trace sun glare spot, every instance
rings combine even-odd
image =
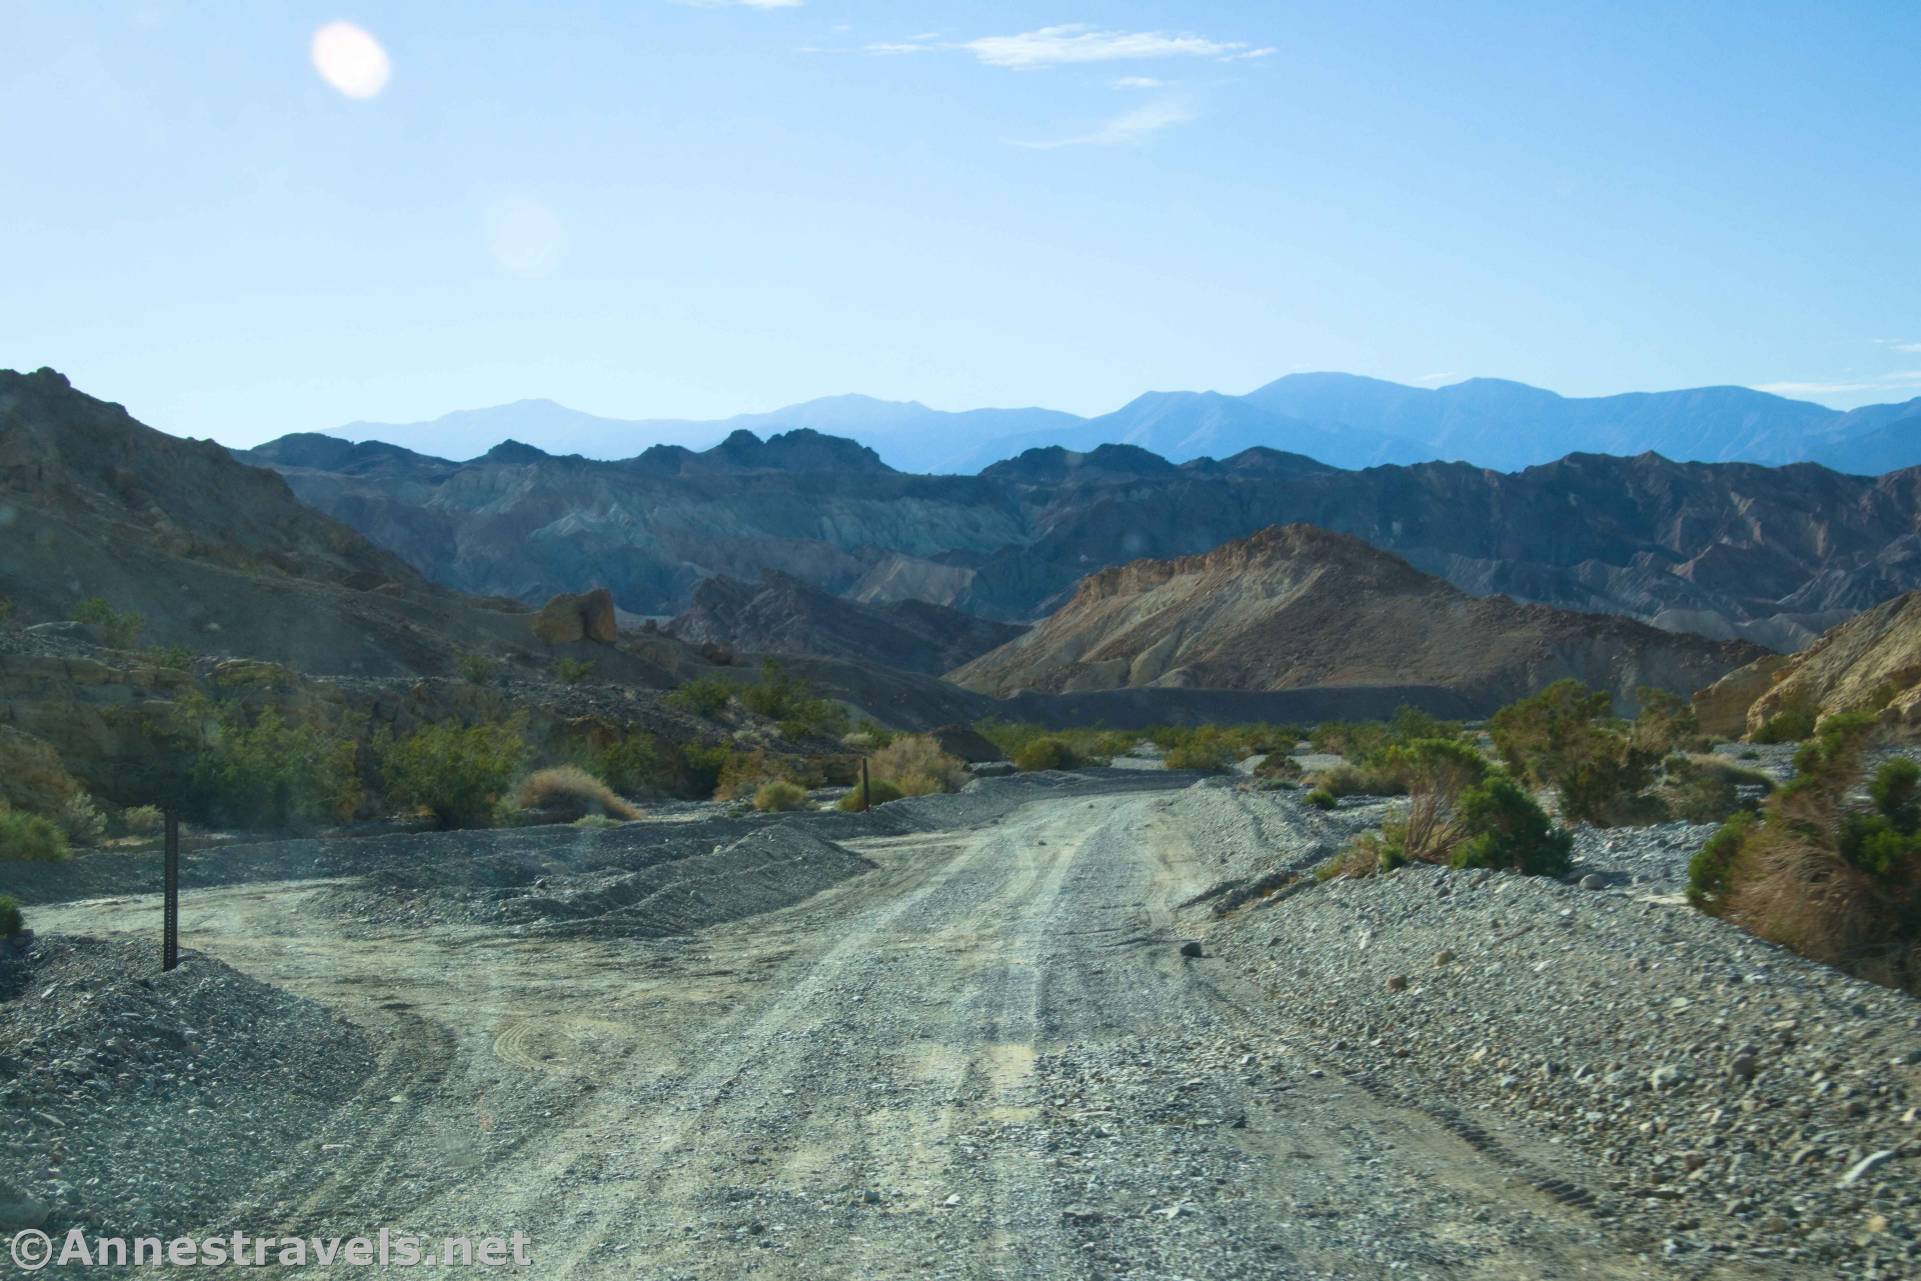
[[[386,52],[374,37],[358,26],[344,21],[334,21],[317,28],[311,43],[311,59],[316,70],[329,85],[346,97],[363,100],[375,97],[386,87],[391,75],[391,62]]]

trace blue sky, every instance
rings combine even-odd
[[[359,419],[406,421],[532,396],[616,417],[721,416],[849,390],[958,408],[1033,404],[1101,413],[1152,387],[1243,391],[1292,370],[1337,369],[1429,385],[1473,375],[1508,376],[1574,394],[1740,382],[1844,406],[1921,395],[1920,4],[1574,4],[693,2],[308,4],[0,0],[0,110],[8,143],[0,152],[0,366],[52,365],[160,428],[242,444]],[[334,43],[333,86],[315,65],[315,32],[343,20],[374,38],[388,70]]]

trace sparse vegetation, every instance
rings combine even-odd
[[[1323,787],[1316,787],[1308,792],[1303,798],[1306,803],[1320,810],[1329,811],[1336,809],[1339,804],[1339,798],[1332,792]]]
[[[185,671],[190,669],[195,656],[194,651],[183,645],[149,647],[144,654],[147,661],[154,666],[168,670]]]
[[[71,851],[67,836],[54,823],[41,816],[0,809],[0,861],[57,861],[67,858]]]
[[[755,793],[753,803],[756,810],[767,812],[779,812],[800,810],[806,807],[808,802],[807,791],[796,783],[784,780],[777,780],[762,785]]]
[[[1037,739],[1051,739],[1063,745],[1074,762],[1081,764],[1105,764],[1115,756],[1125,754],[1141,741],[1142,734],[1094,728],[1064,729],[1050,730],[1038,724],[987,718],[976,723],[973,728],[992,743],[1010,760],[1017,761],[1021,751]]]
[[[563,684],[574,685],[586,682],[592,675],[594,668],[592,661],[563,656],[552,662],[549,670],[552,677]]]
[[[360,801],[356,746],[352,739],[315,726],[289,724],[275,708],[264,708],[250,726],[238,708],[201,706],[193,718],[199,722],[202,739],[191,781],[193,811],[215,822],[264,829],[282,829],[350,818]]]
[[[115,649],[134,649],[144,628],[144,616],[134,611],[117,611],[104,597],[94,596],[82,600],[74,607],[73,620],[96,627],[104,646]]]
[[[1761,726],[1748,736],[1751,742],[1764,745],[1800,742],[1815,735],[1819,709],[1811,700],[1796,699],[1783,706],[1765,720]]]
[[[924,735],[901,735],[873,754],[869,763],[870,774],[893,783],[906,796],[958,791],[968,778],[963,762],[943,752],[932,737]]]
[[[1562,816],[1569,821],[1586,821],[1603,826],[1654,821],[1664,816],[1659,800],[1649,794],[1662,753],[1636,743],[1637,734],[1652,741],[1672,732],[1672,722],[1663,712],[1645,728],[1613,718],[1610,697],[1571,680],[1557,681],[1539,694],[1502,708],[1490,721],[1489,730],[1509,771],[1519,779],[1556,790]]]
[[[859,783],[836,804],[840,810],[855,812],[903,798],[903,793],[886,780],[871,777],[865,789]]]
[[[645,817],[640,810],[621,797],[606,783],[578,765],[560,765],[534,771],[520,782],[514,798],[521,808],[564,812],[574,818],[595,814],[622,821],[632,821]]]
[[[1211,733],[1197,732],[1186,736],[1172,747],[1165,749],[1163,757],[1163,768],[1179,770],[1193,770],[1216,773],[1230,769],[1240,755],[1231,736],[1224,732]]]
[[[149,836],[160,832],[164,825],[164,813],[159,806],[151,805],[142,805],[128,808],[120,815],[120,826],[127,834],[135,836]]]
[[[1771,796],[1759,816],[1738,813],[1695,857],[1690,866],[1688,899],[1701,910],[1729,919],[1770,940],[1873,981],[1921,991],[1921,769],[1903,758],[1886,762],[1869,781],[1867,804],[1852,799],[1876,725],[1868,713],[1851,713],[1830,717],[1796,755],[1796,776]]]
[[[479,651],[461,650],[456,657],[456,669],[461,679],[471,684],[484,686],[494,681],[500,669],[500,663],[495,659]]]
[[[84,792],[77,792],[66,801],[59,814],[59,823],[74,846],[88,847],[98,845],[106,836],[107,820],[96,802]]]
[[[1757,807],[1759,801],[1742,798],[1741,789],[1745,787],[1763,796],[1772,790],[1772,781],[1766,775],[1711,755],[1685,755],[1677,753],[1666,758],[1662,766],[1662,778],[1657,794],[1666,812],[1673,817],[1694,823],[1721,823],[1732,817],[1738,810]]]
[[[528,752],[519,720],[462,727],[447,724],[427,727],[398,740],[384,732],[376,739],[375,754],[381,765],[389,801],[429,812],[443,828],[485,825],[513,782]]]
[[[778,722],[782,734],[790,738],[823,737],[840,738],[850,731],[849,717],[844,707],[834,701],[817,696],[809,682],[789,672],[778,660],[769,659],[763,663],[759,680],[741,689],[738,696],[743,708]]]
[[[664,697],[663,703],[676,710],[710,720],[718,719],[732,701],[733,687],[718,678],[704,677],[690,680]]]
[[[1066,770],[1077,764],[1074,753],[1066,742],[1060,738],[1048,736],[1033,739],[1020,747],[1013,757],[1013,764],[1022,771]]]
[[[1567,871],[1572,845],[1571,834],[1555,826],[1533,797],[1506,775],[1495,773],[1462,796],[1459,809],[1459,823],[1470,835],[1454,851],[1449,862],[1457,868],[1484,867],[1530,875],[1559,876]]]
[[[24,919],[19,903],[12,896],[0,894],[0,938],[11,938],[19,934],[24,928]]]

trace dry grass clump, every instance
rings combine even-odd
[[[1345,762],[1316,772],[1305,780],[1315,790],[1336,798],[1352,795],[1383,796],[1405,795],[1407,790],[1405,780],[1380,761],[1359,765]]]
[[[954,756],[944,753],[932,737],[924,735],[900,735],[874,753],[869,762],[870,775],[893,782],[905,796],[958,791],[967,779],[964,763]]]
[[[619,796],[605,783],[579,766],[563,765],[535,771],[522,780],[515,796],[520,808],[562,812],[575,819],[596,815],[627,821],[643,818],[643,812]]]
[[[763,785],[756,791],[753,802],[755,809],[764,812],[784,812],[804,809],[809,801],[807,791],[796,783],[785,780],[777,780]]]
[[[865,788],[858,784],[838,802],[837,809],[848,812],[858,812],[902,798],[904,794],[889,781],[879,778],[871,778]]]

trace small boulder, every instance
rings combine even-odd
[[[569,644],[585,639],[608,645],[619,639],[618,623],[614,599],[611,592],[603,586],[583,594],[561,593],[550,599],[534,618],[532,625],[535,634],[549,645]]]
[[[1183,942],[1179,950],[1180,956],[1188,958],[1201,958],[1204,954],[1203,945],[1197,940],[1188,940]]]
[[[1606,888],[1607,882],[1605,877],[1597,873],[1589,873],[1581,878],[1579,884],[1581,888],[1589,890],[1601,890]]]
[[[1405,976],[1395,975],[1388,978],[1386,985],[1389,991],[1398,993],[1406,990],[1408,986],[1408,981]]]

